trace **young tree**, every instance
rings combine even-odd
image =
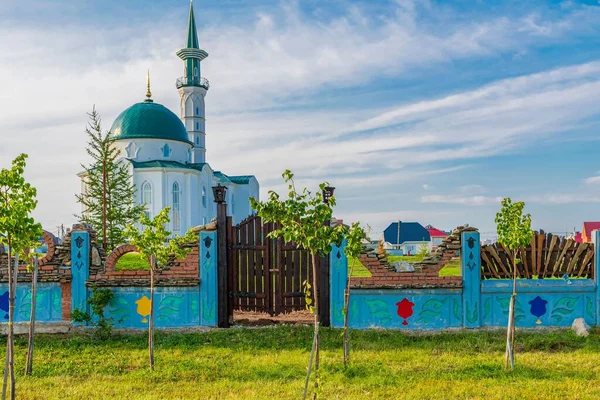
[[[350,352],[349,329],[349,313],[350,291],[350,278],[352,275],[355,263],[357,259],[360,255],[362,250],[362,241],[365,236],[365,231],[358,222],[354,222],[346,236],[347,243],[344,251],[348,259],[351,259],[351,266],[348,273],[348,277],[344,294],[344,307],[343,311],[344,315],[343,341],[344,357],[344,366],[347,366],[349,359]]]
[[[26,367],[25,374],[28,375],[32,375],[34,345],[35,323],[36,303],[37,285],[37,280],[39,265],[39,261],[37,253],[35,253],[35,249],[40,243],[34,242],[24,255],[28,262],[28,271],[32,273],[31,290],[31,299],[30,320],[28,334],[28,346]]]
[[[124,242],[124,230],[127,225],[133,224],[140,213],[144,210],[145,206],[134,202],[136,189],[129,172],[127,163],[121,160],[120,152],[114,145],[114,139],[110,132],[102,133],[101,118],[94,108],[89,115],[90,121],[85,131],[88,136],[88,145],[86,150],[92,161],[88,166],[82,165],[85,170],[84,180],[86,187],[84,192],[76,195],[77,201],[83,206],[84,210],[81,215],[76,216],[80,221],[91,224],[100,234],[99,241],[105,250],[110,251]]]
[[[342,243],[345,229],[342,224],[332,227],[325,223],[331,220],[336,201],[332,195],[325,203],[323,195],[328,183],[321,183],[319,192],[313,194],[305,188],[301,191],[297,191],[293,179],[294,175],[287,169],[282,175],[288,186],[288,198],[283,201],[275,191],[269,191],[269,200],[265,202],[260,202],[253,198],[250,199],[252,207],[265,222],[279,223],[279,227],[268,235],[273,238],[282,237],[287,242],[293,242],[310,252],[312,268],[312,288],[307,286],[308,290],[312,289],[313,297],[313,305],[309,307],[314,314],[314,328],[313,341],[306,378],[303,398],[306,398],[311,372],[314,357],[315,372],[319,367],[319,330],[320,326],[318,294],[319,290],[319,256],[329,254],[333,243]]]
[[[533,233],[531,229],[531,215],[527,214],[523,215],[523,210],[525,206],[525,202],[519,202],[513,203],[510,198],[504,198],[501,203],[501,210],[496,215],[495,221],[497,225],[498,242],[502,244],[511,251],[510,257],[512,262],[513,274],[513,292],[510,299],[507,332],[507,339],[505,357],[505,368],[508,369],[509,363],[511,371],[514,367],[515,314],[516,290],[517,266],[520,260],[517,257],[519,249],[529,245],[531,241]]]
[[[2,395],[2,399],[6,398],[8,382],[10,378],[11,400],[16,397],[16,383],[14,369],[14,315],[19,257],[19,253],[29,246],[31,242],[38,240],[42,233],[41,225],[35,222],[30,215],[37,205],[36,197],[37,193],[35,188],[25,181],[24,174],[27,155],[21,154],[13,160],[11,169],[0,169],[0,234],[0,244],[8,245],[8,262],[9,310],[7,348]],[[13,254],[15,255],[14,266],[11,271],[10,264]]]
[[[128,239],[130,244],[138,248],[139,252],[140,258],[148,260],[150,269],[150,307],[149,330],[149,354],[150,368],[154,370],[154,294],[155,290],[154,286],[155,274],[162,268],[168,265],[170,256],[177,258],[182,258],[192,250],[183,245],[197,240],[197,235],[190,230],[182,237],[176,236],[170,240],[171,232],[166,229],[166,225],[170,222],[169,213],[171,207],[167,207],[162,210],[152,219],[148,218],[144,212],[140,214],[138,222],[142,227],[141,231],[132,225],[128,225],[125,230],[125,235]]]

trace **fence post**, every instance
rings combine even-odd
[[[481,255],[480,236],[479,232],[472,231],[470,232],[463,232],[461,236],[461,268],[463,283],[463,326],[467,328],[477,328],[481,326],[481,308],[480,304],[481,292]]]
[[[71,235],[71,273],[72,277],[71,288],[71,311],[78,309],[85,312],[88,312],[86,282],[89,277],[89,261],[90,247],[89,232],[85,231],[73,231]]]
[[[332,327],[340,328],[343,327],[344,319],[343,309],[344,305],[344,292],[349,278],[348,273],[348,261],[344,251],[346,245],[346,241],[344,241],[341,246],[332,245],[332,250],[329,255],[330,275],[330,319]]]
[[[228,272],[227,259],[227,214],[226,195],[227,187],[219,185],[213,188],[214,200],[217,204],[217,239],[218,263],[217,272],[218,294],[218,303],[217,326],[223,328],[227,328],[230,326],[229,319],[229,310],[228,281],[227,276]]]
[[[597,327],[600,322],[600,266],[600,230],[593,230],[592,234],[594,246],[594,279],[596,286],[596,290],[595,294],[596,298],[595,302],[596,312],[595,311],[596,319],[595,324]]]
[[[323,256],[325,257],[320,257],[319,262],[319,286],[318,284],[319,291],[318,295],[319,301],[319,318],[321,325],[327,327],[331,325],[330,312],[330,264],[330,255]],[[325,225],[330,226],[331,222],[326,220]]]
[[[200,326],[207,326],[216,327],[218,324],[217,318],[218,314],[218,307],[217,254],[217,231],[201,231],[199,241],[199,255],[200,293]]]

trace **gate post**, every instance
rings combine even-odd
[[[90,240],[88,231],[73,231],[71,235],[71,274],[72,278],[71,285],[71,311],[78,309],[83,312],[87,312],[87,293],[86,282],[89,277],[89,264]]]
[[[213,327],[217,326],[218,302],[217,263],[217,232],[213,231],[201,231],[199,240],[200,282],[200,325]]]
[[[319,283],[318,287],[319,291],[318,295],[319,301],[319,318],[321,326],[327,327],[331,325],[330,318],[330,256],[328,253],[327,255],[319,258]],[[325,225],[330,226],[331,222],[326,220]]]
[[[463,232],[461,236],[461,270],[463,282],[463,326],[467,328],[477,328],[481,326],[480,300],[481,296],[481,255],[480,236],[479,232],[474,231],[470,232]]]
[[[329,255],[331,269],[330,270],[330,305],[331,325],[336,328],[341,328],[344,324],[344,315],[343,311],[344,307],[344,299],[345,291],[349,277],[348,274],[348,261],[344,249],[347,243],[345,239],[341,246],[333,244],[331,253]]]
[[[218,257],[217,278],[218,290],[217,303],[218,305],[217,326],[223,328],[229,327],[228,285],[227,272],[228,272],[227,263],[227,222],[226,195],[227,187],[220,185],[213,187],[214,200],[217,204],[217,239]]]

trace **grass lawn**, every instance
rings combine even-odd
[[[352,269],[351,277],[370,277],[372,276],[369,270],[360,262],[359,258],[355,257],[353,259],[349,259],[348,262],[348,266],[349,270],[351,267]],[[352,264],[353,260],[354,262],[354,267],[352,268]]]
[[[140,258],[139,253],[135,252],[130,252],[132,253],[127,253],[121,256],[117,261],[115,268],[116,271],[125,270],[149,270],[149,264],[147,261]]]
[[[445,265],[439,272],[439,276],[461,276],[460,267],[460,258],[455,258]],[[424,258],[416,254],[416,256],[388,256],[389,263],[398,261],[411,262],[419,262]]]
[[[18,398],[34,399],[299,399],[301,395],[313,328],[302,326],[281,326],[258,328],[237,328],[200,333],[156,334],[156,369],[152,373],[147,366],[146,335],[120,336],[108,342],[97,342],[87,336],[37,336],[33,377],[23,377],[26,352],[26,337],[19,337],[16,344],[16,357]],[[462,399],[467,398],[500,399],[600,399],[600,331],[593,331],[588,338],[578,338],[571,331],[541,332],[516,332],[517,351],[515,372],[504,372],[502,364],[505,341],[505,332],[448,333],[411,336],[395,331],[351,331],[351,365],[345,370],[342,364],[341,335],[339,330],[323,329],[319,399]]]

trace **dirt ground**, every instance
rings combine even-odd
[[[298,311],[286,314],[281,314],[277,316],[271,316],[265,313],[261,313],[244,311],[234,311],[234,325],[253,326],[259,326],[283,324],[312,324],[315,316],[308,311]]]

